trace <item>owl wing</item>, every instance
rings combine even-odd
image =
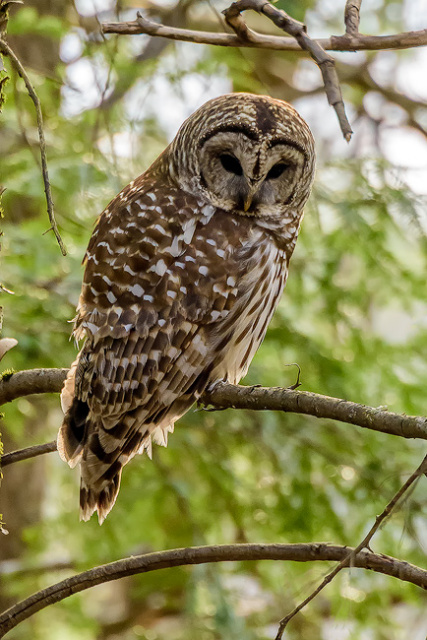
[[[96,508],[101,522],[113,505],[119,488],[121,469],[137,452],[151,451],[151,435],[163,445],[175,422],[203,392],[212,379],[218,359],[233,330],[235,320],[248,302],[254,283],[249,283],[254,250],[251,226],[244,219],[237,225],[234,217],[217,211],[212,222],[213,208],[209,205],[201,205],[191,196],[163,191],[161,195],[147,191],[134,199],[122,192],[100,217],[87,251],[85,276],[79,303],[75,332],[77,339],[85,336],[86,340],[64,388],[69,398],[74,395],[58,437],[58,450],[71,466],[81,462],[82,470],[81,501],[82,517],[86,520]]]

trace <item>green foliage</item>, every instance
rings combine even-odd
[[[345,425],[298,415],[229,411],[218,413],[192,411],[180,420],[166,450],[156,446],[152,461],[139,456],[126,468],[118,502],[100,530],[96,521],[78,523],[78,476],[52,454],[45,459],[44,494],[37,521],[22,530],[24,564],[35,566],[57,559],[71,559],[76,571],[140,552],[193,545],[239,542],[327,542],[355,545],[422,456],[420,444]],[[100,42],[83,37],[79,59],[111,78],[104,96],[111,102],[69,111],[72,63],[59,62],[46,78],[28,69],[43,106],[49,169],[58,224],[69,253],[64,259],[48,227],[33,108],[16,76],[6,86],[7,102],[0,121],[0,134],[7,158],[1,168],[4,213],[1,282],[16,295],[3,294],[4,334],[20,342],[4,361],[15,369],[69,366],[77,352],[69,335],[81,284],[81,261],[97,215],[124,184],[145,169],[166,144],[165,121],[149,100],[162,82],[178,105],[188,106],[194,87],[207,87],[219,78],[228,88],[285,95],[292,87],[298,57],[262,51],[213,48],[198,50],[169,46],[164,55],[134,63],[135,41],[125,38]],[[412,414],[425,414],[427,331],[424,319],[427,247],[418,213],[425,204],[394,177],[394,169],[378,152],[341,159],[328,156],[329,141],[317,130],[321,157],[314,192],[308,205],[285,293],[245,382],[282,387],[295,383],[294,361],[301,365],[303,389]],[[11,640],[110,637],[180,640],[186,638],[263,640],[274,636],[274,624],[322,579],[325,565],[258,562],[175,569],[135,577],[75,596],[37,615],[10,634]],[[426,597],[417,589],[387,577],[354,571],[340,577],[289,628],[288,639],[327,637],[328,624],[345,625],[352,640],[371,637],[397,640],[404,633],[395,610],[400,607],[408,618],[425,609]],[[423,566],[425,559],[425,488],[421,484],[375,538],[374,549]],[[19,447],[53,439],[62,418],[57,397],[19,400],[6,407],[5,428]],[[9,24],[10,34],[41,35],[55,41],[75,30],[69,21],[24,6]],[[5,592],[20,598],[69,574],[50,571],[5,578]],[[280,2],[276,4],[300,20],[314,3]],[[361,109],[363,92],[351,86],[354,109]],[[117,143],[121,135],[133,142],[123,151]],[[325,27],[342,19],[325,16]],[[384,25],[392,19],[384,6]]]
[[[68,32],[68,27],[57,17],[50,15],[41,16],[34,7],[27,6],[22,8],[9,23],[8,30],[8,35],[18,35],[35,34],[55,39],[59,39]]]
[[[15,371],[14,369],[6,369],[0,373],[0,381],[5,381],[11,378]]]

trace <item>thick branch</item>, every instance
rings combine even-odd
[[[248,40],[243,41],[235,34],[209,32],[170,27],[162,25],[144,18],[138,20],[119,23],[103,23],[101,27],[104,34],[131,35],[148,35],[161,37],[174,40],[228,47],[243,47],[300,52],[305,52],[294,38],[269,35],[258,33],[256,41]],[[351,52],[366,50],[405,49],[423,46],[427,45],[427,29],[383,36],[378,36],[358,34],[347,34],[312,40],[326,50]]]
[[[172,567],[226,561],[275,560],[303,562],[314,561],[335,561],[345,559],[350,551],[349,547],[315,544],[244,544],[186,548],[163,551],[131,557],[94,568],[57,583],[36,593],[10,608],[0,615],[0,638],[21,622],[41,610],[72,595],[100,584],[124,577]],[[371,570],[388,575],[427,589],[427,571],[410,564],[385,555],[365,551],[356,555],[352,566]]]
[[[308,392],[281,388],[248,387],[219,382],[211,391],[205,393],[201,399],[202,404],[211,405],[217,409],[229,408],[255,410],[269,410],[310,415],[320,418],[332,419],[377,431],[406,438],[418,438],[427,440],[427,418],[394,413],[345,400]],[[15,373],[0,380],[0,406],[22,396],[40,393],[54,393],[60,391],[68,369],[35,369]]]
[[[0,378],[0,406],[20,397],[34,394],[53,393],[59,392],[66,377],[68,369],[37,369],[20,371]]]
[[[408,438],[418,438],[427,439],[427,418],[394,413],[345,400],[308,392],[291,390],[278,387],[269,388],[261,387],[248,387],[219,383],[211,392],[205,393],[202,399],[204,403],[211,404],[216,408],[227,408],[261,410],[271,410],[312,415],[318,418],[326,418],[348,423],[381,432]]]

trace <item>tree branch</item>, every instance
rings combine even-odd
[[[101,27],[104,34],[131,35],[139,35],[143,34],[181,41],[218,46],[246,48],[256,48],[305,53],[297,41],[293,38],[256,33],[257,41],[247,40],[242,40],[235,34],[211,32],[169,27],[144,18],[138,20],[118,23],[103,23]],[[427,45],[427,29],[413,31],[383,36],[364,35],[359,33],[355,35],[346,34],[313,40],[326,50],[350,52],[368,50],[403,49],[413,48]]]
[[[7,374],[0,378],[0,406],[20,397],[34,394],[55,393],[59,392],[69,370],[64,368],[62,369],[38,369],[26,370]]]
[[[16,462],[37,457],[46,453],[57,451],[57,445],[55,440],[48,443],[32,446],[2,455],[0,459],[0,468],[2,469],[7,466]]]
[[[346,28],[346,33],[352,36],[358,36],[359,32],[360,13],[361,1],[363,0],[347,0],[345,8],[344,20]]]
[[[55,218],[47,165],[45,139],[43,125],[43,119],[40,101],[33,87],[25,70],[17,56],[3,38],[0,37],[0,52],[8,57],[13,67],[18,74],[24,81],[28,93],[35,106],[37,122],[43,181],[46,198],[48,215],[51,226],[48,231],[52,230],[57,240],[63,256],[67,255],[66,249],[59,232]]]
[[[228,408],[254,410],[269,410],[310,415],[315,417],[335,420],[380,432],[407,438],[419,438],[427,441],[427,417],[411,416],[395,413],[345,400],[304,391],[298,391],[276,387],[268,388],[264,387],[232,385],[227,383],[218,383],[215,387],[204,394],[199,402],[207,405],[211,405],[216,409]],[[46,393],[56,393],[60,391],[68,369],[35,369],[17,372],[0,379],[0,406],[17,398],[33,394]],[[20,460],[30,457],[25,455]]]
[[[241,11],[253,10],[268,17],[276,26],[294,37],[302,49],[306,50],[318,66],[322,74],[325,90],[329,104],[335,109],[342,133],[348,143],[353,132],[346,116],[340,85],[333,57],[328,54],[320,44],[309,37],[305,25],[289,16],[285,11],[278,9],[265,0],[238,0],[223,12],[227,22],[235,31],[238,37],[242,40],[257,41],[257,33],[247,28],[241,15]]]
[[[216,408],[226,408],[281,411],[293,413],[298,413],[336,420],[381,432],[408,438],[416,438],[427,439],[427,418],[394,413],[345,400],[308,392],[281,388],[249,387],[224,383],[219,383],[216,387],[202,396],[203,403],[211,404]]]
[[[394,509],[403,496],[420,476],[427,472],[427,456],[425,456],[422,462],[403,485],[386,506],[380,515],[376,517],[375,522],[365,537],[355,549],[351,550],[331,572],[326,576],[318,587],[286,616],[280,621],[278,631],[275,640],[281,640],[286,627],[292,618],[298,613],[322,591],[344,567],[352,566],[355,558],[363,549],[368,548],[370,541],[381,525]]]
[[[0,638],[10,630],[39,611],[74,594],[101,584],[127,576],[180,566],[229,561],[277,560],[302,562],[321,561],[337,561],[348,557],[349,547],[337,546],[320,543],[311,544],[243,544],[196,547],[170,550],[129,557],[105,565],[99,566],[66,579],[39,591],[0,614]],[[427,590],[427,571],[392,557],[363,550],[355,556],[352,566],[370,570],[398,578]]]

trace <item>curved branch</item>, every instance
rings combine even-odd
[[[205,393],[202,398],[203,403],[210,404],[219,409],[226,408],[257,410],[271,410],[310,415],[320,418],[332,419],[377,431],[407,438],[416,438],[427,439],[427,418],[394,413],[352,402],[319,394],[276,387],[269,388],[256,386],[252,387],[247,387],[225,383],[219,383],[210,391]]]
[[[419,438],[427,441],[427,417],[411,416],[395,413],[341,399],[308,392],[281,388],[249,387],[219,382],[215,387],[204,393],[200,401],[206,405],[211,405],[216,409],[228,408],[254,410],[269,410],[310,415],[316,417],[336,420],[380,432],[407,438]],[[13,373],[0,380],[0,405],[22,396],[39,393],[54,393],[60,391],[68,369],[35,369]]]
[[[14,69],[23,80],[25,84],[27,91],[35,107],[37,123],[43,180],[47,206],[47,211],[51,227],[48,229],[53,231],[60,248],[63,256],[67,256],[67,251],[60,235],[55,218],[51,190],[48,174],[48,170],[46,156],[46,146],[44,133],[42,109],[40,101],[22,64],[14,52],[4,39],[0,37],[0,52],[8,57]]]
[[[321,72],[328,101],[336,112],[342,133],[347,142],[351,140],[352,130],[346,115],[339,80],[336,70],[334,58],[328,54],[322,46],[308,36],[306,25],[289,16],[285,11],[274,6],[266,0],[238,0],[231,4],[229,8],[223,11],[226,21],[234,30],[237,36],[242,40],[249,40],[256,41],[257,33],[248,29],[241,15],[243,11],[252,10],[264,15],[270,19],[276,26],[295,38],[301,48],[307,51],[318,66]]]
[[[335,561],[344,559],[352,549],[348,547],[314,543],[312,544],[243,544],[197,547],[169,550],[130,557],[91,569],[66,579],[39,591],[0,614],[0,638],[21,622],[43,609],[72,595],[100,584],[124,577],[173,567],[226,561],[275,560],[303,562],[314,561]],[[352,566],[367,569],[398,578],[427,590],[427,571],[410,564],[385,555],[364,551],[355,556]]]
[[[105,23],[100,26],[104,34],[130,35],[148,35],[161,37],[174,40],[228,47],[245,47],[297,52],[304,53],[304,51],[294,38],[269,35],[256,33],[256,40],[242,40],[235,34],[211,32],[169,27],[144,18],[138,20],[119,23]],[[335,51],[346,51],[350,52],[366,50],[402,49],[418,47],[427,45],[427,29],[383,36],[364,35],[359,33],[357,35],[347,34],[314,40],[324,49]]]

